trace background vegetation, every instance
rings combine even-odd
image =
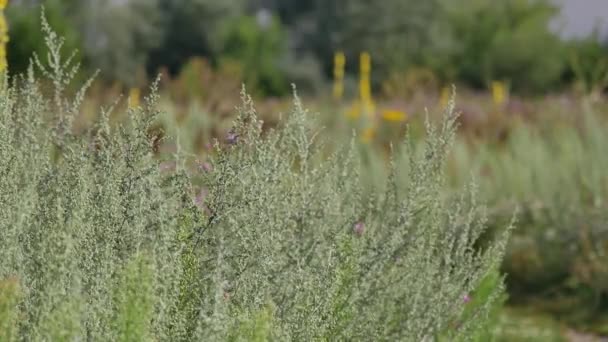
[[[33,79],[26,77],[33,51],[48,66],[38,1],[13,0],[5,11],[9,23],[8,70],[2,121],[3,200],[7,205],[0,222],[7,236],[0,276],[0,338],[58,336],[65,339],[86,332],[101,338],[132,340],[172,336],[260,340],[273,339],[434,337],[450,340],[466,320],[474,323],[466,335],[478,340],[571,340],[608,335],[608,160],[604,151],[608,140],[608,44],[599,30],[589,36],[565,41],[550,25],[560,9],[543,0],[414,0],[224,1],[44,1],[48,22],[66,40],[59,58],[78,48],[74,62],[83,65],[72,83],[54,82],[36,66]],[[436,231],[449,244],[451,231],[473,222],[480,223],[468,246],[485,250],[495,242],[516,213],[517,224],[498,268],[499,250],[482,263],[457,263],[474,278],[475,287],[455,276],[452,290],[430,295],[413,279],[400,279],[401,263],[384,279],[390,285],[380,298],[391,298],[395,306],[365,296],[377,285],[359,271],[373,261],[390,268],[383,250],[397,252],[408,229],[403,222],[403,201],[429,209],[416,217],[417,222]],[[409,267],[433,280],[442,264],[423,262],[418,250],[405,255]],[[416,295],[436,312],[436,326],[397,299]],[[458,86],[455,123],[441,115],[450,102],[451,84]],[[317,115],[305,114],[300,101],[294,107],[290,83],[295,83],[302,100]],[[83,96],[74,94],[96,69],[102,70]],[[446,130],[430,133],[425,117],[435,124],[448,122]],[[371,70],[362,72],[361,53],[371,54]],[[276,279],[270,276],[296,263],[299,269]],[[239,97],[242,83],[257,102],[255,112],[248,97]],[[60,102],[53,95],[57,83],[66,89]],[[337,67],[338,51],[344,54],[344,77]],[[391,330],[375,320],[392,316]],[[147,89],[160,72],[156,93]],[[202,226],[214,231],[197,240]],[[334,319],[326,325],[317,324],[319,317]],[[371,308],[367,315],[357,315],[358,308]],[[504,274],[507,294],[499,294]],[[437,255],[451,255],[435,245]],[[169,311],[176,321],[162,321]],[[415,325],[397,324],[406,317]],[[47,240],[42,229],[54,231]],[[472,177],[477,187],[467,190]],[[388,238],[394,245],[378,245]],[[402,146],[407,134],[411,145]]]
[[[184,1],[163,0],[95,1],[64,1],[50,0],[45,2],[50,22],[68,42],[69,47],[81,50],[85,65],[90,70],[103,69],[106,81],[118,80],[130,86],[142,86],[163,67],[175,76],[193,56],[203,56],[216,68],[230,61],[237,65],[250,89],[263,95],[286,95],[289,82],[316,84],[314,78],[331,76],[333,53],[344,50],[348,61],[355,61],[362,50],[373,53],[375,87],[385,80],[405,73],[415,78],[423,70],[433,75],[437,82],[447,84],[456,82],[477,88],[485,88],[494,80],[506,81],[513,91],[527,93],[566,87],[580,68],[572,64],[573,55],[583,55],[578,59],[594,57],[593,48],[582,48],[580,43],[563,41],[549,25],[560,9],[545,0],[469,0],[443,1],[388,0],[377,4],[361,0],[293,1],[232,0],[219,2],[206,0]],[[31,51],[41,50],[42,42],[38,19],[37,0],[14,0],[8,10],[11,24],[10,60],[13,72],[24,72]],[[357,63],[347,63],[347,73],[357,74]],[[605,52],[599,40],[590,39],[586,42]]]

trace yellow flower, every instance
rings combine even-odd
[[[333,95],[335,100],[341,100],[344,90],[343,80],[344,76],[344,70],[346,59],[344,53],[340,52],[337,52],[334,57],[334,80]]]
[[[365,101],[371,98],[371,88],[370,81],[369,77],[363,76],[362,76],[359,81],[359,90],[361,99]]]
[[[345,54],[342,52],[337,52],[334,56],[334,76],[337,78],[342,78],[344,75],[344,66],[345,68],[346,59]]]
[[[362,52],[360,55],[360,71],[362,75],[369,74],[371,71],[371,57],[369,53],[367,52]]]
[[[9,0],[0,0],[0,10],[2,10],[6,8],[8,1]]]
[[[383,110],[382,115],[383,119],[387,121],[398,122],[402,122],[406,121],[408,117],[406,113],[401,111],[395,110]]]
[[[2,36],[2,38],[6,38],[4,37],[8,32],[8,27],[6,19],[3,12],[0,12],[0,33]]]
[[[372,97],[370,76],[371,70],[371,58],[369,52],[363,52],[360,56],[360,71],[359,88],[360,98],[363,103],[367,105],[373,103]]]
[[[7,69],[7,61],[6,57],[7,55],[6,50],[6,46],[9,40],[8,31],[8,26],[4,14],[2,10],[6,5],[7,0],[0,0],[0,59],[0,72]]]
[[[493,81],[491,85],[494,104],[499,105],[501,105],[505,103],[507,99],[508,94],[507,93],[507,89],[504,83],[502,82],[497,81]]]
[[[137,108],[140,104],[140,90],[137,88],[131,88],[129,94],[128,102],[128,106],[130,109]]]
[[[367,52],[363,52],[360,56],[360,70],[359,89],[360,99],[362,106],[363,111],[368,118],[374,118],[375,114],[375,110],[376,106],[373,100],[371,85],[371,79],[370,75],[371,71],[371,55]]]

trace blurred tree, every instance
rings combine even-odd
[[[236,63],[241,65],[244,81],[251,91],[257,92],[261,95],[281,95],[289,91],[279,64],[280,59],[285,51],[285,42],[284,31],[277,18],[273,17],[269,11],[260,10],[256,17],[250,16],[243,16],[236,19],[230,24],[222,34],[222,44],[220,52],[220,62]]]
[[[558,12],[557,8],[546,0],[498,0],[494,1],[480,0],[444,0],[444,6],[448,31],[444,32],[451,41],[448,48],[444,50],[444,64],[436,66],[449,79],[456,79],[478,87],[485,87],[493,80],[499,79],[508,81],[513,89],[527,91],[544,90],[559,83],[564,71],[566,61],[563,41],[549,27],[550,22]]]
[[[364,0],[316,0],[300,1],[294,0],[276,1],[252,0],[259,6],[266,6],[278,12],[283,22],[288,25],[291,44],[290,49],[300,53],[313,52],[321,62],[327,77],[331,74],[333,53],[338,50],[346,52],[347,61],[355,61],[346,64],[350,71],[357,71],[357,59],[361,51],[369,51],[374,58],[374,74],[378,79],[395,69],[401,69],[419,61],[422,49],[430,45],[433,32],[431,28],[437,21],[438,0],[419,1],[415,0],[386,0],[379,2],[372,2]]]
[[[8,54],[9,72],[14,73],[21,73],[25,71],[34,52],[41,56],[45,53],[43,36],[40,23],[40,0],[11,0],[6,11],[9,24],[9,33],[10,39],[8,47]],[[57,33],[65,38],[64,50],[67,54],[75,50],[81,50],[82,38],[76,24],[75,16],[79,13],[81,2],[77,0],[45,0],[44,4],[47,19]]]
[[[577,90],[592,97],[598,97],[608,86],[608,42],[601,43],[600,32],[596,27],[590,37],[570,42],[569,47],[569,71],[567,77],[574,81]]]
[[[425,49],[432,47],[431,32],[436,23],[439,12],[438,0],[417,1],[413,0],[391,0],[379,2],[372,2],[361,0],[349,0],[340,2],[327,11],[321,9],[319,17],[323,20],[323,26],[333,33],[334,40],[331,44],[347,51],[350,55],[355,56],[361,51],[368,51],[374,56],[375,66],[384,72],[399,70],[420,62],[421,52]],[[332,11],[342,19],[336,23],[330,15]]]
[[[161,15],[157,0],[100,1],[94,0],[23,0],[11,2],[8,11],[11,38],[8,54],[11,72],[23,72],[27,67],[33,51],[40,55],[45,52],[40,23],[41,4],[44,4],[45,14],[54,30],[65,39],[64,49],[65,53],[80,52],[76,57],[82,59],[86,67],[103,70],[102,76],[111,80],[118,80],[131,85],[136,84],[136,79],[145,77],[138,70],[144,71],[147,56],[151,48],[160,44],[161,31],[159,23]]]
[[[358,55],[365,50],[371,53],[374,66],[372,81],[375,85],[396,75],[409,79],[416,79],[407,74],[421,70],[445,82],[460,82],[476,87],[487,87],[493,79],[507,81],[515,91],[536,91],[557,86],[572,78],[572,64],[568,67],[569,58],[587,45],[566,45],[548,26],[558,11],[549,0],[388,0],[378,1],[354,0],[19,0],[12,0],[7,12],[11,38],[8,55],[11,71],[24,71],[32,51],[42,52],[38,5],[44,2],[50,23],[66,40],[66,52],[82,47],[83,63],[91,69],[102,69],[104,77],[132,85],[142,84],[147,74],[155,74],[164,65],[174,75],[192,56],[206,57],[214,67],[227,61],[239,67],[247,83],[268,94],[278,94],[288,79],[318,84],[317,69],[321,68],[326,78],[330,78],[334,51],[345,51],[347,72],[356,73],[358,69]],[[268,23],[263,29],[260,20]]]
[[[214,62],[222,44],[220,38],[221,33],[228,24],[243,13],[246,0],[158,0],[162,18],[160,25],[164,30],[160,45],[151,52],[147,65],[149,72],[155,72],[161,67],[166,66],[174,75],[188,59],[194,56],[209,56]]]
[[[404,0],[387,0],[379,2],[360,0],[341,0],[277,1],[251,0],[256,4],[276,9],[290,29],[290,38],[293,42],[292,48],[301,51],[313,51],[323,64],[327,76],[331,70],[331,56],[335,50],[344,50],[347,55],[347,65],[352,73],[357,67],[356,59],[360,52],[367,50],[374,56],[374,80],[379,81],[394,73],[423,68],[433,71],[446,81],[462,81],[476,87],[485,87],[494,79],[508,80],[515,90],[541,90],[558,84],[563,74],[566,60],[563,42],[550,30],[549,23],[558,12],[557,8],[548,0],[434,0],[426,1]]]
[[[81,27],[85,35],[86,52],[95,67],[103,70],[103,76],[109,79],[122,81],[129,86],[142,86],[145,80],[145,68],[151,50],[160,46],[163,32],[161,24],[163,15],[160,6],[160,0],[136,0],[101,2],[94,0],[84,0],[81,12]]]

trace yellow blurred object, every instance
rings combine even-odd
[[[362,52],[360,55],[360,70],[362,74],[369,74],[371,71],[371,57],[369,53],[367,52]]]
[[[367,143],[371,142],[374,138],[376,133],[376,131],[375,127],[371,126],[364,129],[361,134],[361,138],[362,142]]]
[[[360,97],[362,101],[369,101],[371,98],[371,88],[369,78],[367,77],[362,76],[360,79],[359,89],[360,91]]]
[[[352,119],[358,119],[360,115],[361,111],[360,104],[357,102],[356,102],[351,105],[351,106],[346,112],[346,116]]]
[[[360,98],[364,112],[369,117],[373,117],[375,112],[375,105],[372,97],[371,84],[371,55],[367,52],[363,52],[360,56],[360,73],[359,88]]]
[[[408,116],[407,113],[401,111],[395,110],[384,110],[382,113],[382,118],[387,121],[398,122],[403,122],[407,121]]]
[[[139,107],[140,103],[140,90],[137,88],[131,88],[129,94],[128,102],[128,106],[131,110],[132,109]]]
[[[376,107],[375,102],[371,99],[367,99],[369,100],[365,101],[362,103],[363,107],[363,111],[368,119],[374,119],[376,111]]]
[[[334,57],[334,84],[333,93],[334,99],[338,100],[338,101],[342,99],[344,91],[344,84],[343,84],[346,59],[344,52],[337,52]]]
[[[507,101],[508,95],[507,87],[505,86],[504,82],[497,81],[493,81],[491,85],[493,100],[495,105],[502,105]]]
[[[7,7],[8,0],[0,0],[0,72],[6,70],[8,66],[7,61],[7,53],[6,48],[9,41],[8,29],[8,25],[3,10]]]
[[[372,96],[370,76],[371,68],[371,58],[368,52],[363,52],[360,56],[360,68],[359,91],[359,100],[354,103],[347,111],[346,114],[349,118],[356,119],[360,117],[362,113],[369,119],[375,119],[376,106]],[[345,61],[345,59],[337,53],[335,60],[336,66],[343,65]]]

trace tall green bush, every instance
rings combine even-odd
[[[162,37],[159,45],[150,52],[147,65],[149,71],[155,73],[161,67],[166,67],[173,73],[177,73],[182,65],[194,56],[203,56],[208,57],[215,61],[220,51],[222,44],[221,37],[222,31],[228,23],[243,14],[245,0],[216,1],[212,0],[158,0],[158,9],[163,18],[159,24],[163,29]]]
[[[571,42],[569,48],[569,66],[576,85],[582,93],[586,95],[601,96],[602,92],[608,87],[608,43],[601,43],[599,31],[595,31],[590,37]]]
[[[131,87],[143,87],[146,81],[146,67],[150,61],[152,52],[161,45],[166,30],[163,25],[166,14],[162,12],[160,0],[129,0],[127,1],[109,2],[88,1],[78,9],[79,26],[84,34],[85,51],[91,70],[99,69],[104,70],[103,77],[107,80],[121,82]]]
[[[281,24],[276,17],[268,17],[268,24],[260,23],[252,16],[242,16],[227,24],[221,36],[221,47],[218,52],[220,63],[224,62],[235,63],[242,68],[243,83],[261,95],[278,95],[285,94],[286,84],[280,64],[281,58],[287,47],[286,41]]]
[[[352,150],[337,154],[328,160],[323,157],[308,118],[298,101],[284,127],[260,137],[260,123],[249,100],[245,98],[245,107],[241,111],[236,128],[230,135],[231,149],[221,151],[213,162],[214,170],[205,180],[208,191],[206,207],[212,217],[205,228],[204,245],[213,246],[204,250],[212,268],[209,281],[220,275],[225,284],[224,295],[239,306],[262,308],[270,303],[276,307],[273,334],[276,338],[292,340],[338,339],[365,340],[424,339],[448,330],[453,320],[458,320],[466,304],[463,298],[475,289],[492,265],[496,266],[505,241],[493,244],[481,255],[471,246],[483,231],[484,222],[475,201],[465,195],[454,207],[443,196],[443,163],[454,133],[454,117],[449,110],[438,130],[428,125],[429,139],[421,157],[411,156],[410,169],[393,173],[385,194],[364,199],[358,184],[357,163]],[[496,299],[500,290],[494,286],[493,294],[473,315],[448,332],[449,336],[466,335],[472,327],[485,321],[489,303]],[[410,183],[404,194],[397,191],[397,177],[409,177]]]
[[[11,324],[11,301],[18,297],[16,331],[19,340],[157,340],[161,341],[228,340],[425,340],[441,335],[450,338],[467,337],[488,323],[488,315],[504,289],[500,280],[479,293],[480,302],[467,311],[468,303],[484,279],[496,268],[503,255],[508,231],[482,248],[477,243],[486,223],[473,191],[465,191],[457,202],[445,197],[444,163],[456,130],[452,103],[440,125],[427,124],[428,139],[421,155],[404,152],[411,160],[408,170],[394,170],[383,194],[364,198],[360,189],[356,154],[348,147],[327,156],[299,99],[282,127],[265,134],[250,99],[244,94],[236,125],[224,141],[215,143],[216,154],[198,174],[193,174],[181,153],[174,155],[175,171],[163,172],[153,152],[151,128],[158,116],[156,86],[141,107],[129,109],[127,120],[113,127],[108,120],[110,109],[103,109],[96,124],[81,136],[73,133],[73,124],[86,87],[72,97],[63,91],[73,75],[69,62],[62,61],[58,36],[43,22],[50,51],[45,65],[36,59],[37,68],[29,67],[28,74],[3,87],[0,102],[0,232],[0,279],[18,281],[19,295],[1,293],[2,325]],[[38,73],[51,79],[55,91],[47,95],[37,80]],[[408,177],[406,190],[398,191],[397,178]],[[203,190],[195,192],[194,177],[200,177]]]
[[[478,0],[470,1],[444,1],[445,19],[447,23],[444,33],[451,42],[443,52],[446,56],[442,58],[445,64],[440,66],[439,72],[449,79],[463,81],[476,87],[484,87],[494,80],[501,80],[509,82],[513,89],[520,91],[543,91],[559,84],[566,66],[565,45],[556,33],[551,31],[550,24],[558,10],[555,5],[543,0],[504,0],[494,1]]]

